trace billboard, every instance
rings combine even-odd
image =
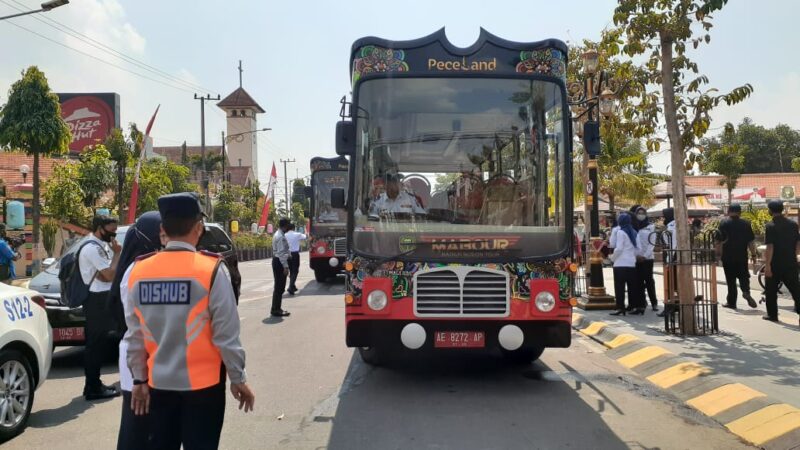
[[[120,96],[115,93],[63,93],[58,95],[61,105],[62,117],[71,130],[73,137],[69,147],[71,152],[76,153],[83,151],[85,147],[103,142],[113,128],[120,127]]]

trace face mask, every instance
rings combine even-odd
[[[647,216],[644,214],[639,214],[636,216],[637,220],[642,221],[646,220]]]
[[[104,230],[103,231],[103,235],[102,240],[109,243],[116,237],[117,233],[115,232],[111,232]]]

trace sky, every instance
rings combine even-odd
[[[156,146],[179,145],[184,141],[197,146],[200,141],[200,102],[193,99],[194,93],[225,96],[238,87],[238,60],[244,60],[244,87],[267,112],[258,118],[258,126],[273,128],[259,136],[259,179],[265,183],[273,160],[283,177],[281,159],[295,158],[297,162],[288,166],[288,177],[308,175],[308,161],[315,156],[335,156],[333,137],[342,95],[349,94],[349,60],[352,41],[370,35],[399,40],[422,37],[444,27],[451,42],[465,48],[476,40],[481,27],[505,39],[528,42],[554,37],[571,43],[599,37],[601,29],[611,26],[614,0],[494,1],[464,0],[344,1],[310,0],[306,2],[238,0],[73,0],[70,4],[47,13],[0,22],[0,104],[4,103],[9,88],[27,66],[38,65],[46,74],[54,92],[115,92],[121,95],[121,123],[136,122],[144,126],[158,103],[162,108],[152,133]],[[800,130],[797,107],[800,103],[800,66],[793,56],[800,46],[800,31],[795,19],[800,15],[800,2],[793,0],[735,0],[715,15],[711,43],[692,54],[714,87],[724,91],[749,82],[756,90],[748,101],[733,107],[721,107],[713,113],[712,129],[720,130],[726,122],[739,123],[745,116],[768,128],[783,122]],[[217,145],[225,125],[224,114],[211,103],[206,110],[206,144]],[[66,34],[59,26],[69,27],[146,66],[135,65]],[[0,0],[0,16],[36,7],[39,3],[29,0]],[[664,171],[669,161],[668,153],[651,156],[653,171]]]

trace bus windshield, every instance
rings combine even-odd
[[[312,176],[312,181],[314,200],[314,207],[312,223],[312,233],[323,235],[336,229],[342,230],[338,233],[344,236],[344,231],[347,215],[346,210],[333,208],[330,203],[331,197],[331,190],[334,188],[341,188],[347,191],[347,172],[343,170],[325,170],[314,172]]]
[[[566,136],[567,119],[561,85],[551,81],[489,78],[389,78],[368,80],[361,83],[357,93],[357,149],[355,173],[353,249],[357,252],[373,256],[384,256],[404,252],[428,259],[532,259],[558,254],[567,248],[565,197],[568,193]]]

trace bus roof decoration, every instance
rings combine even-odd
[[[464,48],[457,47],[448,40],[444,28],[432,34],[419,39],[404,41],[394,41],[373,37],[367,37],[357,40],[353,45],[351,52],[351,79],[354,86],[361,81],[373,77],[432,76],[446,76],[455,72],[463,74],[539,74],[565,80],[568,50],[564,42],[554,39],[525,43],[512,42],[498,37],[481,28],[478,40],[471,46]]]

